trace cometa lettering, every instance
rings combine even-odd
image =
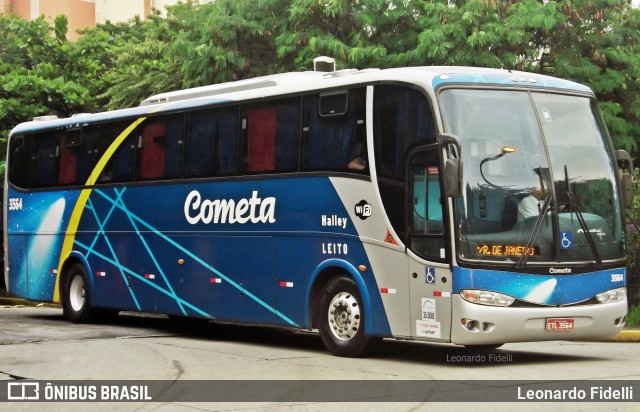
[[[193,190],[188,195],[185,200],[184,207],[184,214],[187,221],[193,225],[200,223],[211,224],[228,223],[232,224],[259,223],[276,223],[275,213],[276,197],[259,198],[258,191],[253,191],[250,199],[244,198],[237,201],[230,199],[217,199],[213,200],[207,199],[203,200],[199,191]]]

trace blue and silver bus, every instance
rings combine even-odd
[[[4,198],[5,278],[9,293],[29,300],[60,303],[70,321],[81,323],[124,310],[319,331],[322,341],[334,355],[363,356],[382,338],[410,339],[492,349],[508,342],[605,338],[620,332],[627,311],[623,208],[629,203],[629,175],[619,170],[617,161],[624,153],[614,151],[592,90],[580,84],[536,74],[490,69],[447,67],[313,71],[281,74],[156,95],[133,108],[60,119],[45,117],[19,125],[10,133]]]

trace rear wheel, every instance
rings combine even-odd
[[[351,278],[345,277],[339,277],[333,279],[326,284],[320,298],[319,313],[319,331],[323,342],[330,352],[337,356],[348,357],[354,357],[363,356],[370,353],[379,339],[365,336],[364,323],[366,315],[357,286]]]
[[[65,292],[63,304],[64,312],[68,319],[75,323],[86,323],[93,319],[94,311],[90,308],[89,299],[89,290],[87,280],[86,272],[82,264],[76,263],[70,269],[66,278],[65,287],[64,292]]]

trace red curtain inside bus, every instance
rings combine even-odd
[[[58,178],[58,184],[63,185],[76,183],[77,161],[77,153],[73,148],[68,148],[65,143],[65,137],[64,135],[60,137],[59,149],[60,147]]]
[[[248,112],[248,146],[247,150],[248,160],[248,168],[250,172],[271,171],[275,169],[275,152],[277,121],[277,113],[275,108],[268,108]]]
[[[164,122],[151,124],[145,127],[142,136],[142,148],[140,162],[140,168],[139,177],[143,179],[149,179],[162,177],[164,173],[164,168],[166,152],[166,127]]]

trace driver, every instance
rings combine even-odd
[[[535,188],[531,193],[531,194],[521,200],[518,205],[517,222],[521,222],[530,217],[539,215],[541,207],[541,202],[543,198],[543,192],[540,188]]]

